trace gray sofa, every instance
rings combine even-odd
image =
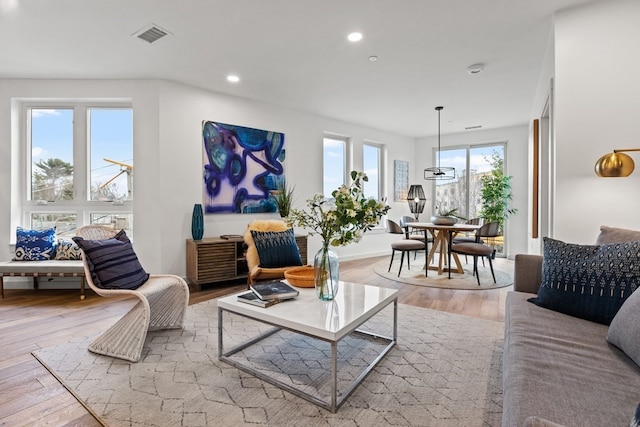
[[[551,426],[560,425],[569,427],[602,426],[628,426],[640,401],[640,367],[619,349],[606,341],[608,326],[564,314],[541,307],[527,301],[537,293],[541,282],[543,257],[534,255],[517,255],[515,259],[514,292],[509,292],[506,301],[505,326],[505,339],[503,359],[503,426]],[[613,243],[601,235],[597,243]],[[602,227],[603,232],[621,230]],[[635,239],[640,235],[631,233],[627,238]]]

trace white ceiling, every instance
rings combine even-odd
[[[0,78],[87,78],[166,79],[237,96],[244,97],[414,137],[432,135],[437,132],[436,105],[443,105],[442,133],[460,132],[469,126],[481,125],[485,129],[524,124],[528,122],[554,11],[586,3],[592,0],[95,0],[0,0]],[[152,23],[173,33],[151,45],[131,35]],[[480,62],[487,64],[484,73],[468,75],[467,66]],[[363,41],[353,44],[345,39],[352,30],[364,33]],[[241,76],[241,83],[229,84],[225,78],[230,72]],[[380,57],[375,63],[367,60],[372,54]]]

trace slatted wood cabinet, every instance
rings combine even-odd
[[[200,289],[202,284],[231,281],[247,277],[248,269],[245,255],[246,249],[242,238],[234,238],[226,239],[214,237],[200,240],[186,239],[186,257],[187,277],[190,283]],[[295,237],[299,248],[303,264],[307,264],[307,235],[298,235]]]

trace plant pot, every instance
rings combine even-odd
[[[456,217],[448,216],[441,216],[437,215],[431,217],[431,222],[436,225],[447,225],[451,226],[456,224],[458,220]]]

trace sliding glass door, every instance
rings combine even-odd
[[[434,204],[440,212],[456,209],[456,214],[467,219],[479,218],[482,206],[482,176],[489,174],[496,168],[504,169],[505,143],[493,143],[495,144],[472,145],[461,147],[442,149],[440,153],[440,165],[455,167],[456,178],[452,180],[436,181],[434,188]],[[498,254],[504,254],[504,235],[494,242]],[[435,149],[434,158],[439,154]]]

